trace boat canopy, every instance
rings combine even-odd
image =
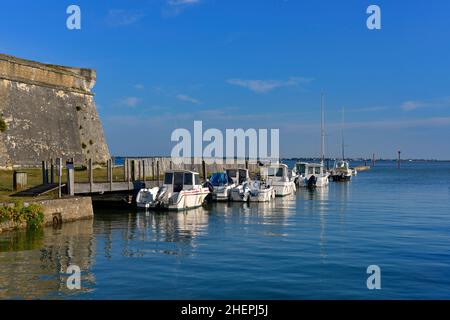
[[[185,185],[193,186],[194,185],[199,185],[201,184],[199,174],[196,172],[189,171],[185,170],[181,170],[177,171],[169,171],[165,173],[164,182],[165,185],[173,185],[179,187],[176,189],[181,188]]]
[[[318,163],[309,163],[305,165],[306,171],[304,172],[308,175],[312,175],[317,174],[315,175],[322,174],[323,170],[323,165]]]
[[[286,177],[288,174],[288,169],[287,165],[283,164],[280,164],[276,165],[272,165],[265,167],[262,168],[265,175],[269,176],[270,177]]]
[[[335,166],[335,168],[348,169],[349,167],[349,163],[347,161],[343,160],[338,160],[340,161],[336,161]]]
[[[301,162],[297,162],[295,166],[295,168],[297,172],[297,173],[301,174],[305,174],[306,170],[306,165],[309,163]]]
[[[210,181],[211,183],[214,187],[227,185],[228,184],[232,184],[233,182],[231,178],[226,174],[228,173],[215,173],[211,175]]]

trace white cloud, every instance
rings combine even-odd
[[[138,105],[140,102],[142,100],[136,97],[125,97],[119,101],[119,105],[121,106],[130,107],[134,107]]]
[[[164,17],[171,17],[176,16],[181,13],[181,12],[188,7],[199,4],[202,0],[167,0],[166,3],[166,8],[164,8],[162,13]]]
[[[423,107],[423,104],[421,102],[415,101],[405,101],[401,106],[401,108],[405,111],[409,111],[414,110],[418,108]]]
[[[178,94],[176,97],[177,99],[181,101],[188,102],[195,104],[200,104],[200,101],[197,99],[196,99],[184,94]]]
[[[136,84],[135,83],[134,88],[140,90],[142,90],[146,87],[142,84]]]
[[[312,81],[312,79],[305,78],[301,77],[292,77],[287,80],[256,80],[240,79],[236,78],[227,80],[227,83],[245,88],[257,93],[266,93],[278,88],[285,87],[296,86],[302,83],[308,83]]]
[[[142,18],[144,17],[144,13],[135,11],[130,11],[119,9],[112,9],[108,11],[108,14],[106,19],[108,24],[115,27],[118,26],[125,26],[133,24],[137,22]]]
[[[435,99],[429,100],[425,100],[421,101],[417,100],[413,100],[407,101],[401,104],[401,108],[405,111],[412,111],[421,108],[432,108],[449,107],[450,105],[450,100],[449,96],[444,98]]]
[[[200,0],[168,0],[167,3],[172,6],[184,6],[196,4],[200,2]]]
[[[350,109],[347,109],[344,111],[349,112],[356,112],[354,113],[361,112],[373,112],[382,111],[388,109],[388,107],[386,106],[376,106],[372,107],[366,107]]]

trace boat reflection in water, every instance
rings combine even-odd
[[[34,230],[22,230],[7,232],[0,234],[0,299],[10,298],[29,299],[62,298],[76,294],[89,292],[95,284],[95,278],[91,271],[95,255],[95,245],[92,220],[84,220],[74,223],[63,224],[58,230],[51,227]],[[68,265],[78,265],[81,270],[81,290],[68,290],[67,285],[68,274],[66,273]]]
[[[208,218],[208,212],[202,207],[181,212],[133,211],[114,211],[114,214],[108,211],[100,211],[96,212],[96,227],[98,241],[105,249],[105,257],[111,259],[116,256],[140,257],[158,253],[178,255],[190,255],[197,245],[197,241],[199,236],[207,234]],[[118,244],[123,248],[117,248]],[[123,228],[124,224],[128,227]],[[115,243],[115,247],[111,246]]]

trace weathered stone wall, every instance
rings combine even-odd
[[[0,54],[0,115],[7,125],[6,132],[0,132],[0,167],[6,167],[38,164],[43,160],[60,157],[64,159],[73,158],[78,162],[82,162],[91,157],[95,163],[103,163],[110,157],[100,120],[97,113],[92,91],[96,78],[95,70],[48,65],[16,58]]]
[[[44,225],[48,226],[55,223],[60,224],[73,221],[93,218],[93,212],[92,201],[90,197],[75,197],[73,198],[58,199],[37,201],[35,203],[42,206],[44,213]],[[17,226],[10,222],[0,223],[0,232],[15,229],[26,228],[26,223]]]

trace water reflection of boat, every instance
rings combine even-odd
[[[169,212],[166,214],[162,214],[156,211],[149,211],[145,213],[138,213],[136,216],[136,221],[140,221],[139,226],[140,232],[139,234],[147,239],[150,237],[155,241],[172,242],[177,241],[186,242],[186,241],[190,242],[202,233],[206,232],[206,228],[208,224],[208,215],[206,210],[202,206],[188,211],[182,212]]]
[[[300,189],[302,190],[298,193],[302,199],[303,200],[311,200],[315,201],[319,203],[323,201],[328,200],[329,196],[329,188],[330,187],[327,186],[320,188],[308,188]]]

